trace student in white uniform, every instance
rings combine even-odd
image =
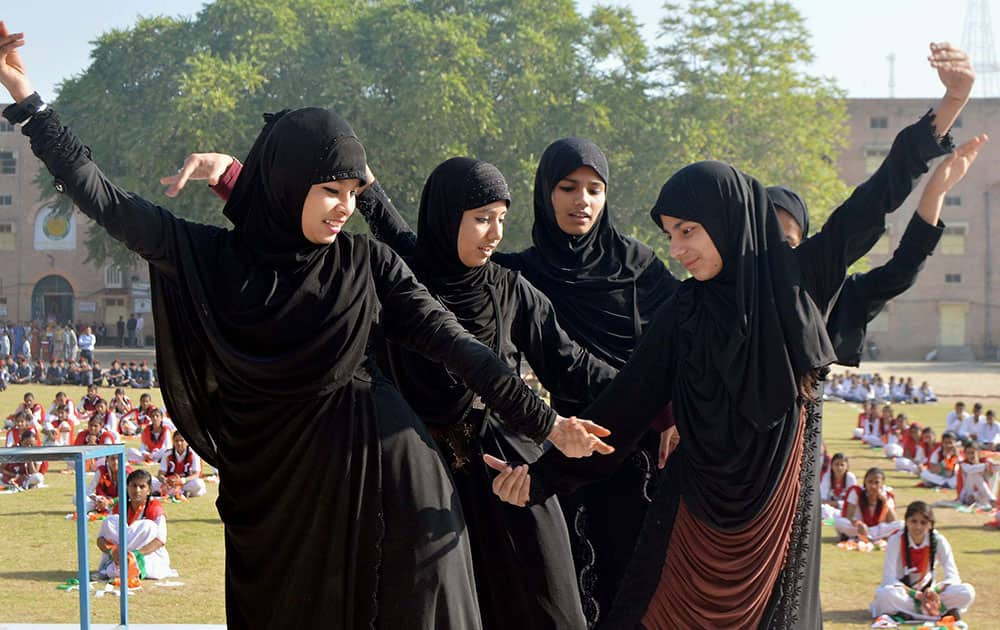
[[[978,440],[980,430],[985,424],[985,417],[983,414],[983,408],[982,404],[977,402],[973,406],[972,412],[961,424],[957,433],[960,440],[974,439]]]
[[[857,480],[855,474],[849,471],[849,459],[844,453],[835,453],[832,458],[829,469],[822,475],[820,490],[822,505],[822,520],[831,520],[842,514],[847,491],[852,487],[857,485]]]
[[[921,478],[927,487],[944,487],[955,489],[958,483],[957,474],[958,465],[964,457],[958,448],[956,434],[950,431],[945,431],[942,435],[941,445],[931,453],[927,465],[921,474]]]
[[[834,524],[837,531],[843,538],[861,538],[873,542],[887,538],[902,528],[903,523],[897,519],[893,494],[885,486],[885,474],[880,468],[871,468],[865,473],[864,486],[854,486],[848,489],[842,514],[835,518]]]
[[[201,477],[202,471],[202,465],[200,457],[189,447],[185,438],[180,433],[174,432],[173,437],[173,448],[166,453],[161,460],[158,478],[152,481],[153,492],[158,493],[162,496],[174,496],[178,492],[182,493],[184,497],[198,497],[206,494],[207,488],[204,481]]]
[[[980,444],[984,449],[989,450],[996,451],[1000,445],[1000,424],[997,423],[995,412],[992,410],[988,410],[985,416],[985,422],[983,426],[980,430],[979,440]]]
[[[964,461],[958,464],[957,483],[957,500],[965,505],[976,505],[992,508],[996,506],[998,472],[1000,472],[1000,463],[981,460],[981,446],[977,441],[973,440],[964,445]]]
[[[171,569],[169,554],[166,549],[167,535],[166,517],[161,505],[151,497],[151,476],[145,469],[138,469],[129,474],[127,481],[128,507],[126,515],[127,521],[126,540],[127,550],[135,555],[141,577],[148,579],[159,579],[177,576],[177,572]],[[108,517],[102,524],[97,542],[98,548],[104,553],[99,571],[111,578],[119,577],[118,554],[120,510],[115,505],[115,514]]]
[[[908,505],[905,516],[905,528],[889,538],[884,561],[882,582],[876,591],[871,610],[874,617],[885,615],[899,615],[918,620],[936,620],[949,615],[958,620],[970,607],[975,597],[974,587],[961,581],[950,545],[945,537],[934,529],[935,519],[931,507],[923,501],[915,501]]]
[[[957,435],[962,423],[970,416],[965,410],[965,402],[959,401],[955,403],[954,410],[947,415],[946,420],[946,431],[950,431]]]

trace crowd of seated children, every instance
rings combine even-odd
[[[874,466],[865,473],[862,486],[855,485],[847,489],[841,514],[834,519],[834,525],[842,540],[855,538],[872,543],[886,539],[902,527],[902,522],[897,520],[893,493],[885,485],[885,473],[880,469]]]
[[[832,376],[824,383],[823,400],[861,403],[872,401],[879,403],[897,403],[920,404],[938,401],[927,381],[923,382],[919,388],[915,386],[913,379],[893,376],[886,382],[880,374],[854,374],[846,372]]]
[[[906,508],[904,527],[888,539],[881,583],[877,589],[871,607],[873,617],[879,618],[884,615],[898,621],[919,620],[935,621],[950,616],[959,621],[972,604],[975,597],[975,589],[961,580],[951,547],[945,536],[935,530],[935,520],[932,508],[924,501],[914,501]]]
[[[166,548],[167,536],[166,515],[160,503],[152,497],[151,475],[146,470],[138,469],[127,475],[126,548],[134,557],[141,577],[147,579],[160,579],[177,576],[176,572],[170,567],[170,558]],[[120,505],[114,505],[113,514],[102,523],[96,544],[103,555],[98,571],[109,578],[120,577],[119,534]]]

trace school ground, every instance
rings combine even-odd
[[[73,475],[58,473],[65,464],[53,463],[46,480],[47,488],[16,494],[0,494],[0,629],[7,623],[75,623],[78,618],[78,595],[57,588],[76,576],[75,523],[65,517],[72,512]],[[224,622],[223,531],[213,502],[219,485],[209,484],[209,495],[180,504],[166,503],[171,561],[180,576],[163,585],[148,581],[130,600],[130,621],[147,624],[218,624]],[[988,515],[959,513],[950,509],[937,509],[938,525],[951,542],[963,580],[974,585],[978,597],[966,618],[971,628],[1000,629],[1000,532],[982,528]],[[827,629],[866,628],[871,621],[866,608],[881,577],[882,553],[848,552],[836,548],[833,527],[823,526],[822,598]],[[853,404],[826,404],[824,436],[830,452],[848,452],[852,470],[861,475],[869,466],[885,466],[901,512],[908,501],[921,499],[932,502],[953,498],[953,493],[914,488],[915,478],[892,471],[891,463],[850,438],[858,410]],[[968,403],[978,400],[1000,411],[1000,369],[995,365],[972,364],[961,368],[953,364],[869,364],[862,371],[913,376],[915,380],[928,380],[940,395],[958,394]],[[905,410],[910,419],[937,427],[939,435],[954,398],[945,398],[938,405],[910,406]],[[92,598],[93,621],[110,625],[117,621],[118,603],[114,596]],[[27,389],[20,385],[0,394],[1,415],[12,412]],[[58,387],[31,387],[38,400],[48,405]],[[96,568],[96,536],[100,523],[89,524],[92,568]],[[160,404],[159,391],[153,390],[154,401]],[[83,393],[68,389],[75,400]]]

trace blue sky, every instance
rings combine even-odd
[[[960,44],[963,33],[965,2],[933,0],[791,0],[805,17],[813,36],[813,46],[817,57],[811,72],[832,77],[853,97],[888,97],[888,54],[896,54],[896,97],[936,97],[942,91],[935,75],[926,64],[927,45],[930,41],[945,40]],[[112,28],[128,26],[139,16],[160,15],[193,15],[204,5],[204,0],[48,0],[44,2],[6,2],[0,14],[12,30],[25,32],[28,43],[23,53],[37,90],[49,97],[60,80],[81,72],[89,65],[90,42],[100,33]],[[660,2],[602,0],[613,5],[631,6],[645,26],[644,32],[652,44],[656,33],[656,24],[663,13]],[[1000,22],[1000,0],[990,0],[995,28]],[[591,0],[577,0],[585,11],[595,3]]]

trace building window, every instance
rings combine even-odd
[[[15,241],[14,227],[12,223],[0,223],[0,251],[12,251],[16,250]]]
[[[105,307],[116,307],[124,306],[125,302],[124,298],[105,298]]]
[[[9,133],[14,131],[14,126],[5,119],[0,119],[0,133]]]
[[[0,195],[0,206],[9,206],[13,205],[13,200],[12,195]]]
[[[120,267],[110,266],[105,269],[105,288],[123,288],[123,272]]]
[[[944,201],[944,206],[961,206],[962,204],[961,196],[957,195],[946,195]]]
[[[870,117],[870,128],[875,129],[888,129],[888,118],[884,116],[880,116],[878,117]]]
[[[0,151],[0,174],[7,175],[12,175],[16,174],[16,159],[13,152],[9,151]]]
[[[968,226],[963,224],[945,226],[941,241],[940,250],[942,254],[951,255],[964,255],[966,251],[965,243]]]
[[[881,146],[870,146],[864,148],[865,166],[866,174],[872,174],[877,170],[887,156],[889,151],[889,147]]]
[[[962,283],[962,275],[959,273],[950,273],[945,275],[945,283]]]

